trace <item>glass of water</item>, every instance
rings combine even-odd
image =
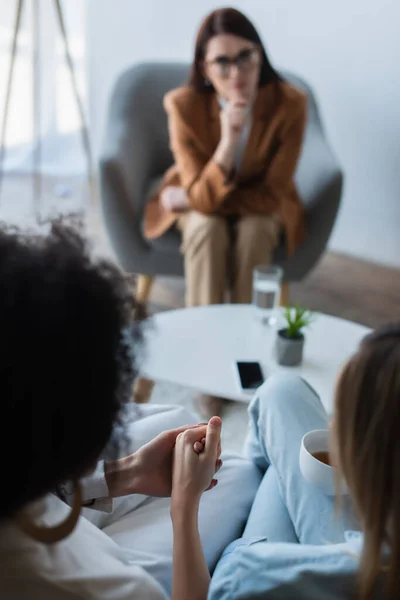
[[[275,324],[277,317],[277,313],[280,302],[281,288],[281,284],[283,276],[283,270],[281,267],[270,265],[272,266],[259,266],[254,269],[253,274],[253,304],[256,308],[257,316],[263,323],[270,325]]]

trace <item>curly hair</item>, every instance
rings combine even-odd
[[[0,519],[10,517],[26,504],[57,488],[62,482],[79,478],[93,465],[108,442],[122,406],[130,397],[135,373],[136,333],[129,337],[133,298],[125,277],[115,266],[103,260],[94,261],[90,256],[86,243],[75,229],[59,223],[53,224],[47,236],[4,230],[0,232],[0,372],[2,433],[0,437],[3,489],[8,490],[0,495]]]

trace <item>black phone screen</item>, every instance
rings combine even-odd
[[[244,389],[257,389],[264,381],[264,379],[259,362],[236,362],[238,370],[241,386]]]

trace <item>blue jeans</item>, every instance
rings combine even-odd
[[[349,600],[356,596],[358,563],[363,541],[358,529],[359,525],[353,514],[350,497],[343,498],[341,511],[335,514],[335,501],[304,480],[299,468],[299,453],[302,438],[309,430],[327,428],[327,416],[315,391],[301,378],[291,375],[274,375],[260,388],[249,408],[250,429],[246,443],[246,455],[256,464],[264,475],[254,500],[243,536],[227,547],[214,572],[207,600],[252,600],[257,597],[266,600]]]
[[[299,454],[302,437],[310,430],[328,428],[327,415],[315,391],[299,376],[278,374],[269,378],[256,395],[249,408],[250,428],[245,447],[246,454],[263,472],[264,476],[254,501],[243,536],[244,538],[265,537],[271,542],[287,542],[318,545],[345,542],[345,531],[359,528],[349,497],[345,495],[340,511],[335,511],[335,499],[325,494],[304,480],[299,467]]]

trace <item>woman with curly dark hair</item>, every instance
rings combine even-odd
[[[193,416],[178,407],[139,407],[127,402],[131,397],[141,340],[131,325],[132,295],[123,275],[110,263],[92,260],[80,236],[71,229],[55,224],[47,237],[0,231],[0,356],[2,491],[0,498],[0,595],[3,600],[70,600],[80,598],[102,600],[165,599],[172,588],[172,555],[174,551],[174,599],[187,599],[187,583],[182,562],[194,516],[200,528],[188,541],[196,546],[203,540],[206,557],[198,563],[194,574],[202,599],[208,587],[209,575],[225,545],[239,535],[260,479],[256,468],[244,460],[226,461],[220,486],[202,498],[203,491],[216,485],[215,473],[220,467],[220,418],[195,426]]]

